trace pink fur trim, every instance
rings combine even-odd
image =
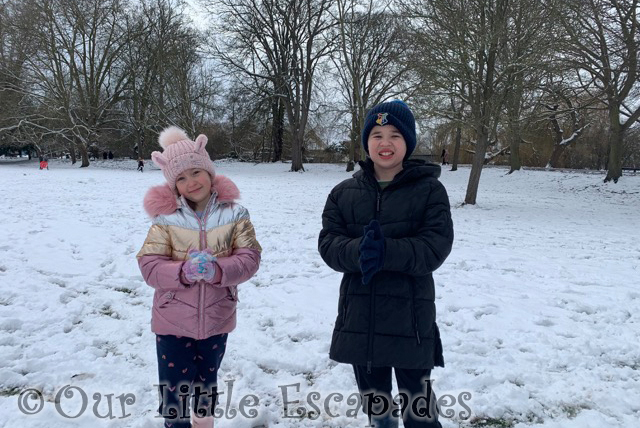
[[[149,189],[144,198],[143,204],[145,209],[149,216],[154,217],[160,215],[168,215],[173,213],[178,209],[179,205],[177,194],[170,188],[168,184],[156,186]],[[240,196],[239,188],[228,178],[217,174],[212,181],[212,192],[217,192],[217,200],[221,203],[234,203]]]
[[[155,186],[149,189],[144,198],[143,204],[145,209],[149,216],[154,217],[163,214],[170,214],[176,211],[178,207],[178,202],[176,193],[166,184],[158,186]]]
[[[234,203],[240,196],[239,190],[232,180],[224,176],[216,175],[212,182],[212,191],[217,192],[218,196],[217,197],[218,201],[222,203]]]

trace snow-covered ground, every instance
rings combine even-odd
[[[477,206],[461,206],[470,169],[464,168],[457,172],[443,171],[442,181],[449,190],[457,239],[451,256],[436,273],[438,317],[444,343],[446,368],[433,370],[435,390],[454,417],[441,417],[444,426],[499,426],[559,428],[640,427],[640,176],[626,176],[617,184],[602,184],[603,175],[526,170],[507,176],[501,167],[483,170]],[[164,182],[157,168],[138,173],[134,162],[97,162],[85,170],[54,160],[49,171],[40,171],[36,162],[0,165],[0,427],[158,427],[154,337],[149,328],[152,289],[143,282],[135,258],[150,225],[140,203],[148,187]],[[231,177],[240,188],[264,251],[259,274],[240,287],[238,329],[232,333],[220,373],[221,409],[226,411],[215,427],[291,426],[308,427],[364,427],[366,420],[346,398],[357,391],[350,367],[327,359],[341,276],[325,266],[316,249],[325,197],[333,186],[349,176],[341,165],[307,165],[307,173],[291,173],[287,164],[259,165],[217,162],[218,173]],[[254,419],[233,414],[246,394],[256,395],[258,415]],[[320,408],[301,419],[284,417],[284,400],[289,401],[290,415],[300,406]],[[42,391],[42,408],[36,396],[21,393],[31,388]]]

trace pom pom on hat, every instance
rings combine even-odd
[[[393,100],[395,101],[386,102],[379,104],[370,109],[366,115],[362,135],[362,144],[368,155],[368,139],[372,129],[375,125],[383,126],[388,124],[394,126],[399,130],[403,137],[407,147],[405,158],[407,160],[416,147],[416,142],[415,119],[407,104],[400,100]]]
[[[160,146],[165,149],[170,145],[175,143],[179,141],[187,140],[188,142],[189,138],[185,131],[175,126],[172,126],[165,129],[160,133],[158,138]]]

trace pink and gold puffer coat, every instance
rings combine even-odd
[[[255,232],[247,210],[234,202],[239,196],[239,192],[233,181],[217,174],[212,182],[212,197],[200,219],[181,196],[179,200],[168,185],[157,186],[150,189],[144,199],[144,206],[153,221],[145,241],[137,256],[139,267],[146,282],[155,289],[151,323],[152,331],[158,334],[190,337],[200,339],[232,331],[236,325],[237,285],[251,278],[258,270],[262,250],[256,239]],[[181,274],[182,266],[190,249],[202,250],[206,248],[211,249],[216,257],[216,275],[212,284],[201,281],[191,285],[186,283]]]

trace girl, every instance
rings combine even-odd
[[[165,418],[165,428],[191,428],[190,413],[194,427],[213,427],[213,411],[217,396],[217,373],[225,351],[227,336],[236,326],[237,285],[251,278],[259,268],[261,249],[246,209],[234,202],[240,196],[237,187],[227,178],[215,174],[212,161],[205,149],[208,137],[201,135],[192,142],[183,130],[170,126],[159,135],[159,142],[164,152],[152,152],[152,160],[162,171],[168,183],[150,189],[144,199],[145,210],[152,218],[152,225],[137,258],[144,279],[155,291],[153,302],[151,327],[156,336],[160,397],[159,413]]]

